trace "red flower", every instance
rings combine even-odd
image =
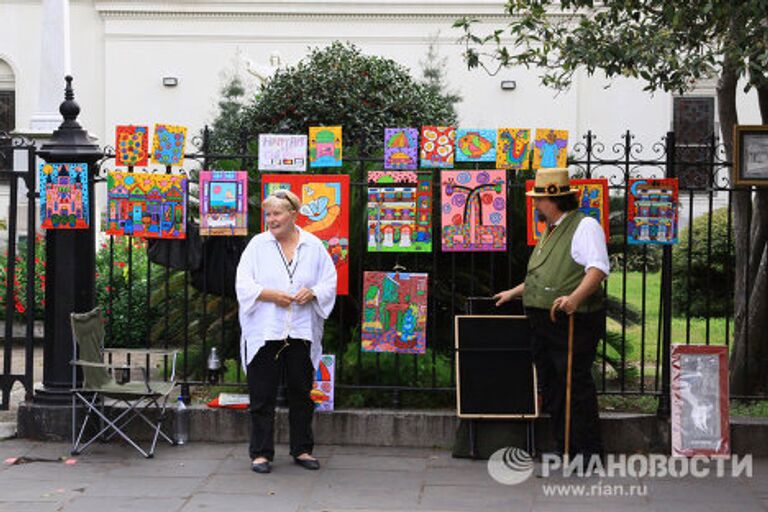
[[[15,308],[18,313],[23,313],[25,312],[25,308],[24,307],[20,302],[16,301],[16,303]]]
[[[116,263],[119,268],[124,268],[126,265],[126,263],[124,262],[118,262]]]

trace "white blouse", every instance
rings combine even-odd
[[[241,362],[244,370],[267,340],[282,340],[289,337],[311,341],[311,360],[316,369],[322,354],[322,342],[324,322],[333,310],[336,298],[337,274],[332,260],[321,240],[314,235],[297,227],[300,236],[292,262],[284,259],[278,241],[269,230],[254,236],[242,254],[237,270],[236,281],[236,291],[239,304],[239,316],[242,334],[241,341]],[[303,305],[293,302],[287,307],[281,307],[274,303],[258,300],[264,288],[281,290],[293,295],[303,287],[313,290],[315,299]]]

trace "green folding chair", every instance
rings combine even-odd
[[[152,458],[160,436],[171,445],[175,442],[161,429],[165,420],[169,396],[175,387],[176,350],[130,349],[130,353],[145,354],[147,365],[127,368],[123,365],[106,364],[103,357],[111,351],[104,348],[105,331],[101,308],[97,307],[91,311],[83,314],[71,313],[71,321],[73,337],[72,386],[72,454],[77,456],[98,439],[108,441],[118,435],[147,458]],[[150,381],[149,359],[152,355],[170,358],[171,374],[168,381]],[[151,445],[147,451],[130,437],[127,428],[134,420],[139,420],[153,431]],[[117,372],[135,370],[143,376],[142,380],[125,382],[115,378]],[[78,403],[85,407],[84,417],[78,429],[77,413]],[[77,386],[77,368],[82,368],[82,386]],[[96,433],[84,440],[89,424]]]

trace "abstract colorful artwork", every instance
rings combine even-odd
[[[117,126],[116,131],[115,154],[115,162],[117,166],[146,166],[148,162],[148,127],[144,126],[129,126]]]
[[[568,130],[544,129],[536,129],[536,136],[534,144],[533,165],[533,169],[544,168],[566,167],[567,163],[567,154],[568,134]]]
[[[247,171],[201,171],[199,179],[200,209],[200,236],[246,236],[248,231],[247,180]]]
[[[373,252],[430,252],[432,248],[432,181],[430,172],[402,171],[370,171],[368,175],[368,251]]]
[[[309,145],[310,167],[342,167],[342,126],[328,126],[326,127],[309,127]]]
[[[609,207],[608,184],[606,179],[570,179],[570,186],[580,189],[577,198],[580,211],[598,221],[604,230],[607,242],[609,238]],[[533,198],[526,196],[527,238],[528,245],[536,245],[546,229],[546,222],[539,218],[539,212],[534,208]],[[526,191],[532,191],[534,184],[534,180],[526,180]]]
[[[531,133],[529,129],[509,128],[499,128],[497,137],[496,167],[500,169],[518,169],[525,170],[529,168],[530,146],[530,137]]]
[[[492,129],[472,129],[458,128],[456,134],[456,155],[455,160],[458,162],[496,162],[496,130]]]
[[[323,354],[321,357],[318,367],[316,371],[310,396],[315,405],[315,410],[319,412],[330,412],[334,410],[335,365],[335,356]]]
[[[443,252],[464,251],[506,251],[506,170],[498,170],[464,171],[441,171],[441,204],[442,248]]]
[[[415,128],[385,128],[384,155],[384,169],[403,170],[415,170],[418,166],[418,130]]]
[[[46,229],[85,229],[89,227],[88,167],[85,163],[50,164],[46,163],[39,166],[39,179],[40,212],[41,228]]]
[[[176,126],[161,124],[155,124],[154,133],[152,155],[152,162],[158,164],[169,166],[183,164],[184,152],[187,128],[182,126]]]
[[[108,173],[107,183],[108,193],[107,218],[107,235],[127,235],[148,238],[184,239],[186,235],[187,195],[187,179],[184,175],[114,172]]]
[[[259,154],[258,167],[260,171],[295,171],[302,172],[306,170],[307,156],[307,135],[259,134]]]
[[[421,130],[420,161],[421,167],[430,168],[449,168],[453,167],[454,159],[454,154],[455,128],[450,126],[423,126]]]
[[[678,243],[678,182],[676,178],[656,179],[636,179],[629,179],[628,190],[628,211],[627,242],[631,244],[658,244],[669,245]]]
[[[362,352],[387,352],[423,354],[426,348],[427,297],[428,283],[428,276],[424,273],[388,272],[365,271],[363,285]]]
[[[264,197],[277,190],[288,189],[295,193],[301,200],[301,205],[296,222],[297,225],[321,239],[325,245],[334,262],[338,274],[337,295],[347,295],[349,287],[349,188],[349,175],[284,175],[264,174],[262,180]],[[262,216],[262,230],[265,229]]]

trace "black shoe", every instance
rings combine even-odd
[[[252,463],[251,468],[253,472],[264,474],[271,472],[271,463],[268,461],[260,463]]]
[[[320,467],[320,462],[316,459],[301,459],[297,457],[294,457],[294,462],[300,466],[308,470],[318,470]]]

